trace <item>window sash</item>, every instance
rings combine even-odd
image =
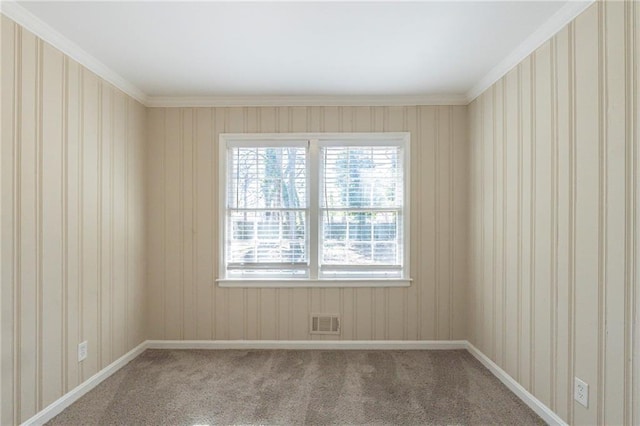
[[[244,149],[260,151],[264,154],[271,149],[283,149],[292,148],[297,150],[304,149],[304,155],[305,169],[298,169],[296,164],[294,164],[294,171],[304,170],[305,175],[303,180],[298,177],[294,177],[294,194],[304,196],[303,206],[298,208],[308,209],[310,201],[309,198],[309,175],[308,171],[309,161],[308,142],[302,147],[296,140],[288,144],[280,143],[278,144],[272,141],[266,141],[258,145],[254,142],[250,145],[245,143],[241,144],[234,144],[228,147],[226,154],[226,162],[227,172],[224,180],[226,185],[225,192],[224,204],[227,210],[233,209],[250,211],[249,210],[271,209],[275,210],[282,209],[294,209],[299,207],[290,206],[284,207],[280,206],[276,207],[264,205],[265,206],[259,206],[260,200],[256,198],[255,202],[259,205],[252,207],[247,207],[247,197],[250,192],[254,191],[257,198],[259,190],[251,185],[246,185],[244,189],[244,202],[241,202],[239,196],[240,190],[240,151]],[[268,163],[259,161],[259,152],[255,152],[255,160],[244,157],[245,172],[252,177],[257,185],[261,173],[266,173],[268,168]],[[304,182],[305,186],[305,193],[299,193],[295,188],[299,182]],[[235,160],[238,160],[237,170],[234,170]],[[281,151],[279,154],[281,159],[283,154]],[[283,181],[285,176],[280,176]],[[234,155],[235,149],[238,152]]]
[[[319,163],[319,184],[322,194],[318,201],[318,220],[320,228],[318,236],[319,257],[319,277],[345,277],[385,275],[396,277],[402,275],[404,261],[403,252],[404,247],[403,228],[406,173],[404,165],[404,146],[395,143],[371,144],[366,138],[356,143],[343,142],[339,144],[331,143],[321,144]],[[394,240],[379,240],[376,236],[376,228],[381,229],[384,223],[375,223],[378,218],[376,213],[389,213],[394,216]],[[339,224],[335,228],[341,235],[335,238],[326,238],[325,225],[330,213],[344,213]],[[327,257],[328,250],[333,250],[341,260],[354,260],[340,268]],[[366,223],[356,224],[349,216],[354,213],[370,214]],[[376,195],[377,185],[382,185],[393,192],[379,199]],[[384,257],[385,247],[390,250],[392,259],[380,259],[376,261],[377,256]],[[336,194],[337,186],[341,179],[346,179],[346,193],[343,186]],[[353,177],[354,165],[359,169],[357,177]],[[366,170],[374,167],[373,176]],[[386,176],[378,175],[386,171]],[[378,172],[376,167],[382,167]]]
[[[276,246],[278,242],[287,241],[291,243],[298,240],[295,235],[287,235],[286,231],[282,229],[284,216],[288,213],[304,214],[304,239],[300,241],[304,249],[305,265],[309,264],[309,223],[310,219],[309,208],[309,164],[308,141],[294,140],[284,141],[274,138],[262,140],[258,143],[254,141],[237,141],[226,145],[226,175],[223,184],[225,188],[224,206],[226,206],[224,214],[225,226],[223,230],[225,234],[225,240],[223,250],[224,266],[226,275],[240,274],[244,269],[251,275],[255,276],[257,270],[269,271],[269,276],[280,276],[297,275],[300,268],[294,260],[281,262],[275,261],[278,257],[282,258],[285,248]],[[238,199],[231,200],[238,195],[233,193],[233,184],[239,185],[240,181],[238,175],[240,164],[234,169],[234,161],[243,149],[256,150],[256,160],[249,159],[248,166],[252,170],[250,183],[259,185],[261,178],[264,180],[267,166],[264,159],[259,158],[259,151],[266,151],[271,148],[279,149],[278,156],[283,155],[283,151],[288,148],[304,149],[304,179],[305,191],[299,196],[304,197],[304,207],[262,207],[238,207]],[[252,215],[251,229],[243,232],[251,231],[252,235],[246,235],[247,246],[247,254],[251,259],[246,262],[239,262],[237,258],[233,258],[232,249],[242,250],[242,238],[234,238],[234,216],[240,213]],[[259,229],[261,221],[264,226],[270,227],[277,224],[277,238],[269,238],[269,234],[273,229],[263,229],[263,235]],[[279,213],[280,217],[273,223],[269,223],[259,213]],[[262,255],[266,257],[267,261],[259,262],[254,260]],[[270,259],[266,251],[274,251],[271,255],[276,258]],[[260,190],[256,188],[256,198]],[[255,203],[261,204],[257,197]],[[289,252],[288,256],[296,256]],[[236,243],[234,248],[232,242]],[[296,186],[298,181],[296,177]]]
[[[296,235],[287,235],[285,231],[281,229],[282,225],[282,217],[273,223],[263,222],[261,226],[270,225],[277,225],[278,229],[274,233],[272,229],[264,229],[261,235],[260,228],[261,224],[260,220],[251,221],[252,225],[250,231],[252,235],[244,234],[245,230],[239,231],[242,236],[234,238],[235,233],[234,224],[235,226],[233,213],[246,213],[248,210],[228,209],[226,216],[226,227],[225,232],[226,236],[224,256],[228,271],[229,269],[228,265],[249,265],[272,264],[283,265],[278,269],[294,269],[286,265],[293,265],[301,263],[308,264],[310,259],[309,254],[309,244],[311,237],[309,234],[309,227],[310,217],[308,209],[280,209],[276,212],[285,213],[304,213],[304,227],[303,234],[305,238],[295,238]],[[304,249],[303,257],[306,259],[305,262],[287,261],[275,262],[277,261],[265,261],[261,262],[255,261],[242,261],[234,260],[232,249],[242,250],[242,242],[253,243],[246,246],[250,253],[256,251],[251,257],[260,256],[261,243],[264,250],[270,245],[286,242],[293,244],[299,243]],[[255,213],[273,213],[275,210],[267,209],[252,209],[248,212]],[[278,253],[280,258],[282,256],[281,247],[276,249],[274,254]],[[236,247],[231,246],[235,241]],[[275,237],[271,237],[270,233],[275,235]]]
[[[228,270],[255,269],[263,269],[267,270],[271,269],[275,270],[280,269],[285,269],[289,268],[294,269],[300,269],[309,267],[307,262],[291,262],[269,263],[265,262],[257,263],[248,262],[242,263],[234,263],[230,262],[226,264]]]
[[[324,250],[328,242],[335,241],[341,241],[336,239],[325,239],[324,218],[324,212],[342,212],[349,213],[353,212],[374,213],[391,213],[395,215],[396,222],[394,227],[395,237],[393,240],[376,240],[376,224],[372,223],[368,226],[371,236],[369,240],[351,240],[350,235],[350,229],[351,225],[345,226],[344,232],[345,236],[344,243],[349,244],[371,245],[373,255],[376,246],[391,245],[395,245],[395,255],[396,261],[391,263],[374,263],[344,264],[350,266],[354,269],[366,270],[381,269],[385,267],[390,270],[398,269],[402,269],[404,261],[403,253],[404,251],[404,229],[403,209],[399,208],[394,209],[386,208],[368,209],[370,208],[354,209],[319,209],[320,214],[318,220],[320,225],[319,242],[319,249],[320,255],[318,259],[320,269],[327,268],[333,269],[336,264],[325,261]],[[377,226],[384,225],[382,223]]]
[[[245,278],[261,280],[282,279],[307,279],[313,281],[338,278],[351,279],[409,279],[408,261],[409,257],[409,202],[409,172],[408,167],[409,152],[408,133],[392,134],[376,133],[374,134],[301,134],[251,135],[247,134],[231,135],[221,135],[221,158],[226,160],[226,164],[221,164],[220,176],[221,200],[221,246],[220,269],[223,279]],[[321,207],[320,189],[323,184],[322,168],[320,150],[324,147],[356,147],[358,146],[396,146],[401,148],[398,157],[400,172],[402,176],[400,188],[401,205],[396,207],[371,207],[355,208]],[[234,147],[302,147],[306,147],[306,207],[293,209],[283,208],[258,209],[254,208],[229,208],[227,193],[229,187],[231,154]],[[307,217],[306,226],[307,262],[273,262],[269,263],[227,262],[227,252],[229,245],[227,239],[229,217],[232,212],[266,211],[304,211]],[[323,215],[335,211],[395,212],[397,222],[397,249],[402,252],[396,255],[399,261],[388,264],[356,264],[342,265],[322,263],[322,247],[324,242]]]

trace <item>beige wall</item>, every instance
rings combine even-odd
[[[144,107],[3,16],[2,21],[2,180],[2,415],[1,424],[13,424],[27,419],[144,340],[143,169],[146,112]],[[89,343],[89,356],[81,365],[77,361],[77,343],[86,339]]]
[[[469,340],[566,421],[576,424],[631,424],[635,405],[634,424],[640,423],[637,401],[632,400],[632,363],[634,303],[637,307],[638,255],[638,59],[640,8],[633,2],[608,2],[595,4],[470,104],[471,182],[470,329]],[[590,384],[590,404],[588,409],[572,401],[574,375]]]
[[[342,319],[342,339],[459,339],[465,338],[465,314],[467,183],[466,107],[263,107],[257,108],[150,108],[148,114],[149,155],[148,174],[148,263],[149,339],[310,339],[308,317],[311,312],[341,313]],[[216,284],[218,249],[218,134],[225,132],[324,132],[410,131],[412,139],[411,274],[415,281],[409,288],[281,289],[218,288]]]
[[[578,424],[640,424],[640,338],[637,324],[639,311],[638,200],[638,59],[640,6],[632,2],[597,3],[467,107],[354,107],[146,108],[2,16],[1,277],[2,425],[23,421],[145,339],[308,339],[309,312],[338,312],[343,316],[343,339],[467,339],[568,422]],[[217,287],[218,135],[223,132],[321,132],[411,131],[412,141],[412,286],[408,288],[310,289],[242,289]],[[574,375],[590,383],[590,406],[587,410],[571,399]],[[88,339],[90,356],[82,365],[75,360],[78,341]]]

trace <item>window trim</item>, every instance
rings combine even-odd
[[[410,270],[410,249],[411,245],[410,220],[411,205],[410,132],[386,132],[366,133],[352,132],[350,133],[223,133],[219,134],[218,181],[218,274],[216,281],[220,287],[281,287],[285,288],[324,287],[407,287],[411,285]],[[378,278],[318,278],[319,263],[318,254],[321,241],[317,237],[319,229],[319,150],[321,146],[343,146],[346,142],[360,142],[365,146],[386,146],[396,144],[403,148],[404,191],[403,196],[403,254],[402,277]],[[309,268],[310,278],[226,278],[225,252],[226,248],[226,221],[228,148],[240,146],[256,146],[256,143],[267,143],[272,146],[288,146],[293,143],[297,144],[304,143],[308,148],[308,196],[310,221],[309,226]]]

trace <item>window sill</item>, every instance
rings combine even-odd
[[[334,288],[375,287],[409,287],[413,279],[381,279],[376,279],[278,279],[217,279],[216,282],[219,287],[254,288]]]

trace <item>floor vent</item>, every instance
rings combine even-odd
[[[340,334],[340,323],[338,315],[326,314],[311,314],[311,334]]]

